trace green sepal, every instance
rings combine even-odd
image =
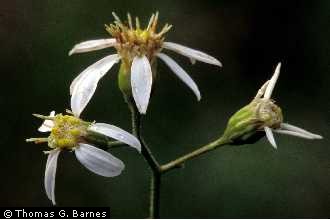
[[[92,131],[88,129],[87,128],[86,136],[85,134],[84,138],[87,142],[97,146],[98,147],[103,148],[107,147],[109,142],[113,140],[112,139],[106,136],[96,132]]]
[[[131,80],[131,62],[127,61],[128,60],[124,60],[122,61],[121,62],[118,77],[118,85],[124,96],[126,102],[133,104],[134,102],[132,93]],[[157,69],[157,60],[152,60],[151,65],[152,75],[153,81],[151,95],[152,96],[155,86],[157,80],[158,82],[157,72],[156,67]]]
[[[223,135],[224,139],[230,140],[230,144],[236,145],[249,144],[254,143],[264,136],[264,132],[257,131],[262,126],[262,122],[257,119],[257,103],[253,102],[245,106],[234,114],[229,120],[225,131]]]
[[[131,81],[130,64],[126,64],[128,63],[122,61],[120,65],[120,67],[118,77],[118,85],[120,89],[124,95],[130,97],[132,96]]]

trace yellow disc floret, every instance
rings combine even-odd
[[[86,133],[87,128],[88,124],[80,119],[73,116],[59,114],[54,117],[53,122],[54,122],[54,126],[51,131],[50,135],[48,139],[48,143],[49,147],[54,148],[60,148],[71,149],[77,146],[78,142],[82,141],[82,138]]]
[[[158,34],[156,31],[158,19],[158,12],[152,15],[146,28],[142,29],[140,25],[139,19],[136,17],[135,27],[133,27],[132,17],[128,14],[128,22],[123,23],[115,13],[113,13],[115,20],[114,24],[106,25],[106,30],[116,39],[117,43],[116,48],[118,52],[124,60],[129,65],[132,61],[135,56],[146,55],[151,63],[156,53],[160,51],[164,40],[164,34],[170,30],[172,26],[167,24],[163,28]]]

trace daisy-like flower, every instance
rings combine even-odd
[[[232,141],[232,143],[251,143],[251,139],[254,142],[261,138],[265,133],[268,140],[275,149],[278,148],[274,138],[273,132],[283,134],[285,134],[307,139],[322,139],[322,136],[310,132],[290,124],[283,122],[283,117],[281,108],[274,103],[276,102],[270,98],[280,73],[281,63],[279,63],[276,68],[272,78],[265,83],[259,90],[252,102],[234,114],[230,119],[226,130],[224,136]]]
[[[164,61],[168,66],[195,94],[199,101],[201,98],[200,92],[196,84],[193,80],[172,58],[161,52],[164,49],[171,50],[187,57],[194,63],[198,61],[222,67],[221,63],[216,59],[200,51],[189,48],[179,44],[165,41],[164,34],[170,30],[172,26],[167,24],[163,28],[160,32],[157,32],[158,12],[152,15],[146,28],[141,28],[140,23],[137,17],[134,28],[132,18],[128,13],[128,22],[124,24],[114,12],[113,15],[115,19],[114,24],[106,25],[106,30],[111,34],[113,38],[86,41],[75,45],[69,53],[69,55],[97,50],[111,47],[115,47],[117,54],[107,56],[90,66],[77,76],[72,83],[70,87],[71,103],[73,110],[80,112],[84,109],[96,90],[98,81],[108,72],[115,63],[121,61],[119,80],[119,84],[125,86],[124,90],[128,90],[132,95],[138,109],[141,114],[145,114],[147,110],[148,105],[153,82],[153,77],[156,73],[154,67],[157,57]]]
[[[136,149],[140,152],[141,150],[141,146],[139,140],[129,133],[113,125],[102,123],[93,123],[84,121],[76,116],[57,114],[56,116],[53,110],[49,116],[33,115],[45,120],[38,130],[41,132],[50,132],[49,136],[45,138],[32,138],[25,140],[28,142],[42,143],[47,142],[50,150],[45,152],[48,156],[45,172],[44,185],[47,196],[55,206],[55,180],[58,156],[62,151],[66,150],[73,151],[81,164],[91,171],[99,175],[106,177],[113,177],[119,175],[125,167],[123,162],[109,153],[89,144],[97,139],[109,141],[107,137],[118,140]],[[79,115],[76,111],[75,115]]]

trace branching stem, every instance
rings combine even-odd
[[[160,195],[161,179],[162,175],[169,171],[173,169],[182,167],[184,163],[207,152],[211,151],[219,147],[230,143],[226,138],[221,138],[208,144],[201,147],[189,153],[178,158],[163,165],[159,165],[151,150],[145,142],[141,133],[141,116],[133,102],[125,97],[128,104],[129,109],[131,113],[132,127],[132,133],[140,140],[141,146],[141,153],[147,162],[151,172],[151,183],[150,187],[149,208],[149,218],[159,218],[160,200]],[[114,146],[120,145],[120,143],[113,143]]]
[[[173,169],[182,167],[185,162],[201,155],[205,153],[213,150],[217,148],[225,145],[229,143],[226,139],[222,138],[221,138],[217,140],[201,147],[196,150],[195,150],[176,159],[167,163],[167,164],[162,165],[160,169],[162,174],[167,172]]]
[[[141,116],[138,111],[134,104],[128,101],[128,105],[131,113],[132,127],[132,131],[135,136],[140,140],[141,146],[141,153],[145,159],[148,164],[151,171],[151,176],[149,204],[149,217],[152,218],[159,218],[159,211],[160,195],[161,175],[160,166],[159,164],[153,155],[150,149],[145,142],[142,136],[141,131]]]

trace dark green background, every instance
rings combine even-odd
[[[0,28],[1,72],[0,103],[1,107],[0,170],[1,175],[0,206],[52,206],[43,189],[43,180],[46,158],[42,151],[47,150],[47,146],[24,143],[24,138],[40,136],[37,131],[40,121],[32,117],[32,113],[46,114],[53,109],[60,113],[69,107],[69,86],[74,77],[86,67],[114,50],[110,49],[68,57],[67,53],[74,44],[84,40],[108,37],[102,25],[114,21],[110,12],[115,11],[122,17],[128,11],[140,17],[144,24],[152,12],[159,9],[161,25],[169,21],[174,27],[166,39],[204,51],[220,59],[224,65],[222,69],[201,63],[191,66],[186,58],[169,52],[190,74],[199,86],[203,99],[197,103],[193,93],[161,62],[159,66],[160,80],[148,110],[144,125],[144,135],[158,160],[164,163],[218,137],[222,132],[230,115],[251,100],[264,81],[270,77],[278,61],[283,62],[281,75],[273,95],[284,112],[285,121],[323,135],[325,140],[311,141],[276,134],[278,148],[276,152],[264,138],[255,145],[222,148],[187,163],[185,168],[168,173],[162,180],[160,215],[165,218],[259,218],[330,217],[330,150],[329,146],[330,108],[329,76],[330,72],[330,1],[228,1],[187,1],[88,0],[2,0],[0,4]],[[142,157],[131,148],[113,150],[112,152],[126,163],[126,169],[120,177],[106,179],[89,172],[79,164],[72,153],[66,152],[60,156],[56,184],[56,195],[59,206],[110,206],[112,217],[143,218],[147,216],[149,183],[147,166]],[[84,119],[110,123],[130,130],[129,114],[116,83],[118,67],[116,65],[100,83],[94,97],[82,115]]]

